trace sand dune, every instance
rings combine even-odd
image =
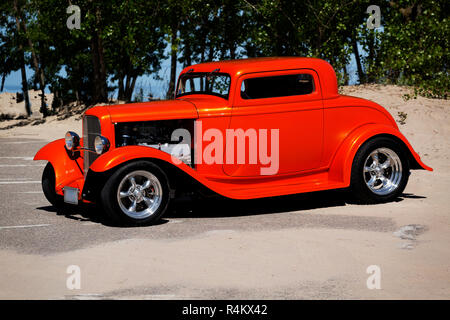
[[[17,103],[16,94],[8,92],[0,93],[0,119],[4,118],[13,119],[20,117],[26,117],[26,112],[25,105],[24,101]],[[41,104],[41,98],[39,95],[42,91],[29,90],[29,96],[31,105],[32,115],[35,117],[41,117],[41,113],[39,111]],[[53,94],[49,93],[51,94],[46,94],[46,102],[49,107],[52,105],[53,99]]]

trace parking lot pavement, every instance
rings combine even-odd
[[[450,273],[448,201],[443,190],[449,186],[450,177],[415,171],[404,196],[396,202],[373,206],[359,206],[346,203],[346,193],[335,191],[248,201],[238,201],[214,199],[195,203],[187,200],[178,201],[158,225],[135,228],[111,227],[102,217],[99,207],[74,207],[57,212],[47,201],[41,191],[40,181],[45,162],[32,160],[35,153],[47,142],[43,140],[0,138],[0,298],[49,298],[54,299],[131,298],[157,299],[177,298],[449,298]],[[66,286],[68,265],[80,265],[83,285],[80,290],[69,290]],[[368,290],[366,283],[370,264],[380,266],[383,279],[381,290]]]

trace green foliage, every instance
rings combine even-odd
[[[450,11],[449,2],[444,0],[414,1],[404,1],[391,2],[385,6],[386,18],[389,20],[380,36],[379,52],[381,56],[377,75],[385,78],[387,82],[415,86],[415,94],[423,95],[434,98],[447,98],[449,91],[449,76],[448,72],[449,62],[449,43],[450,25],[448,17]]]

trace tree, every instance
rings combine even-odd
[[[157,1],[133,0],[135,1],[112,1],[108,25],[104,28],[106,43],[105,47],[106,53],[106,58],[108,62],[112,79],[118,81],[118,100],[131,101],[137,78],[144,74],[150,74],[154,73],[160,69],[160,63],[164,53],[163,33],[163,8],[161,2]]]
[[[26,73],[25,54],[24,46],[23,44],[24,40],[22,27],[23,23],[22,18],[23,20],[22,11],[23,3],[18,0],[13,0],[13,14],[15,21],[15,33],[16,45],[18,50],[17,54],[18,54],[22,80],[22,89],[24,97],[25,109],[27,116],[31,116],[31,106],[28,93],[28,85]]]
[[[0,61],[4,61],[0,66],[0,78],[1,76],[0,92],[4,91],[3,90],[6,77],[13,71],[20,69],[20,62],[18,58],[20,54],[17,49],[16,40],[16,26],[13,12],[12,11],[11,1],[0,4],[0,12],[3,12],[0,16]]]
[[[379,49],[380,61],[377,71],[376,76],[385,78],[392,83],[411,85],[417,87],[417,92],[432,97],[448,97],[450,84],[448,71],[449,63],[449,37],[450,27],[449,14],[450,10],[448,1],[440,0],[418,1],[404,1],[392,1],[384,7],[385,23],[384,31],[380,36],[380,42]]]

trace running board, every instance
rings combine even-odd
[[[208,186],[214,191],[226,197],[237,199],[250,199],[268,197],[301,193],[333,189],[337,189],[349,187],[341,181],[329,180],[329,176],[328,171],[300,176],[281,178],[263,181],[250,178],[248,179],[236,178],[233,182],[233,178],[226,179],[226,182],[218,179],[208,179]],[[229,186],[234,182],[234,186]]]

